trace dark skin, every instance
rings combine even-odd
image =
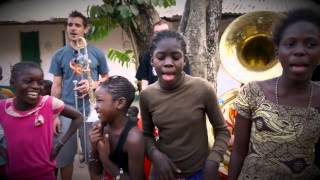
[[[100,175],[103,169],[110,174],[115,177],[119,174],[120,170],[109,158],[111,152],[115,151],[117,145],[122,131],[125,126],[128,120],[125,113],[124,109],[126,108],[127,101],[125,98],[121,97],[116,100],[113,100],[111,95],[102,87],[98,87],[96,91],[96,95],[97,101],[96,106],[96,110],[99,115],[100,122],[93,127],[89,134],[93,154],[91,154],[100,160],[94,163],[90,163],[90,171],[94,172],[95,174]],[[140,180],[144,178],[143,169],[144,157],[143,142],[143,137],[141,132],[138,128],[134,127],[129,131],[126,141],[124,145],[124,151],[128,153],[128,157],[129,173],[124,173],[124,175],[121,175],[121,179],[133,179]]]
[[[313,87],[312,102],[311,107],[313,107],[320,111],[320,85],[311,81],[312,73],[320,61],[320,27],[305,21],[299,21],[288,26],[285,30],[278,46],[277,54],[283,69],[283,74],[279,77],[278,90],[278,96],[279,104],[281,105],[308,108],[311,84]],[[250,136],[251,124],[252,126],[251,120],[238,115],[236,118],[235,133],[235,142],[231,157],[229,174],[228,178],[231,180],[235,180],[239,176],[243,162],[248,152],[248,148]],[[276,103],[275,88],[276,82],[276,78],[259,82],[257,83],[261,88],[267,100]]]
[[[173,38],[169,38],[160,40],[152,56],[152,65],[154,66],[159,78],[159,82],[161,86],[167,89],[170,89],[175,87],[180,78],[182,78],[182,74],[183,68],[185,64],[185,53],[181,46],[177,40]],[[150,158],[153,163],[154,179],[164,180],[168,180],[175,179],[175,175],[179,174],[181,171],[172,161],[167,155],[155,148],[151,153]],[[214,161],[207,160],[203,169],[204,173],[204,179],[209,180],[216,179],[220,179],[218,175],[218,170],[219,164]],[[208,117],[212,125],[213,125],[211,117]],[[220,109],[217,106],[216,109]]]
[[[22,111],[30,110],[36,106],[40,97],[40,94],[43,88],[42,84],[43,80],[43,74],[41,70],[36,68],[29,68],[28,70],[21,73],[19,77],[17,77],[12,83],[11,81],[11,86],[16,89],[15,109]],[[63,144],[56,144],[52,152],[52,156],[49,158],[53,159],[57,156],[64,143],[75,133],[78,127],[82,124],[83,118],[80,112],[79,112],[72,107],[65,104],[64,108],[60,114],[69,118],[72,119],[71,125],[66,133],[63,137],[61,141]]]

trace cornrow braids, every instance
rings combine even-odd
[[[298,22],[305,21],[313,24],[317,26],[320,31],[320,16],[319,9],[317,10],[313,8],[302,8],[300,9],[296,9],[288,12],[287,16],[280,21],[276,27],[273,32],[273,41],[276,46],[279,46],[281,39],[282,41],[284,31],[291,25]]]
[[[172,39],[170,38],[176,39],[178,43],[180,43],[181,49],[185,55],[186,53],[186,43],[183,36],[179,33],[174,31],[166,30],[164,30],[157,33],[156,34],[153,38],[151,42],[150,50],[150,54],[153,55],[154,50],[157,48],[158,44],[161,40],[168,39]]]
[[[135,95],[135,89],[134,87],[129,80],[124,77],[120,76],[111,76],[105,81],[100,84],[100,86],[106,89],[111,95],[113,100],[116,100],[122,97],[124,97],[126,100],[125,112],[127,112],[128,109],[132,103],[134,99]]]
[[[25,61],[21,62],[20,62],[13,65],[11,69],[10,84],[12,85],[16,80],[18,76],[19,76],[27,70],[29,70],[31,68],[39,69],[43,74],[43,71],[41,67],[37,64],[33,62]]]

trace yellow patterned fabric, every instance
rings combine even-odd
[[[243,180],[251,180],[255,179],[262,180],[305,180],[314,179],[320,175],[320,170],[314,164],[314,147],[320,136],[320,112],[315,108],[308,108],[279,105],[266,99],[262,90],[256,82],[251,82],[242,88],[236,101],[235,106],[239,114],[252,122],[248,154],[245,158],[241,172],[238,179]]]

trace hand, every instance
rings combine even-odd
[[[53,125],[53,129],[54,135],[58,136],[61,132],[62,134],[62,125],[58,116],[54,121]]]
[[[51,154],[50,160],[54,160],[60,151],[63,146],[64,145],[60,143],[56,143],[53,150]]]
[[[107,162],[109,160],[110,150],[109,134],[105,134],[104,138],[102,139],[104,140],[99,140],[97,144],[97,149],[99,153],[99,157],[102,162]]]
[[[97,145],[99,141],[103,141],[104,140],[103,133],[103,128],[101,124],[102,123],[97,123],[97,125],[96,123],[90,131],[89,134],[89,139],[91,143],[92,150],[93,152],[98,150]]]
[[[219,163],[215,162],[216,161],[207,160],[205,164],[204,171],[204,179],[207,180],[220,180],[220,178],[218,172]]]
[[[153,170],[152,175],[154,179],[169,180],[175,179],[174,173],[181,173],[181,170],[177,168],[175,164],[164,154],[159,151],[160,150],[155,149],[152,151],[151,158],[154,166]]]
[[[89,81],[86,79],[84,79],[80,81],[74,89],[75,90],[81,93],[83,95],[78,98],[82,98],[84,97],[88,94],[89,88]]]

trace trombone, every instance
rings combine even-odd
[[[80,37],[76,40],[75,44],[76,46],[77,56],[74,60],[70,62],[70,66],[72,70],[73,69],[76,74],[81,75],[81,80],[86,79],[88,80],[89,86],[88,94],[89,96],[89,100],[90,104],[95,104],[96,99],[95,99],[93,87],[93,81],[90,67],[91,61],[89,58],[87,48],[87,43],[85,39],[86,38]],[[87,119],[85,102],[85,98],[83,96],[82,101],[82,113],[84,117],[83,128],[83,134],[84,150],[80,151],[81,152],[85,151],[84,152],[84,159],[87,163],[87,134],[86,123]],[[79,110],[79,106],[78,108],[79,102],[79,98],[77,90],[74,90],[75,107],[78,111]],[[72,82],[74,83],[74,87],[77,87],[79,81],[75,80]],[[77,131],[77,137],[81,138],[80,137],[79,131]]]

